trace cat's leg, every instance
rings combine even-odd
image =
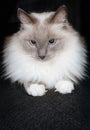
[[[28,94],[34,96],[42,96],[46,93],[45,86],[44,84],[38,83],[27,83],[29,84],[24,84],[25,89]]]
[[[56,90],[54,91],[57,91],[63,94],[71,93],[74,89],[74,85],[72,81],[66,80],[62,80],[58,82],[57,82],[55,86]]]

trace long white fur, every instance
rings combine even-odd
[[[58,53],[55,57],[48,61],[39,61],[27,55],[21,48],[20,44],[19,43],[18,44],[19,40],[17,36],[17,40],[15,36],[14,36],[10,43],[8,45],[6,49],[5,47],[4,54],[4,63],[6,67],[6,76],[7,78],[11,78],[12,82],[19,81],[23,84],[24,84],[30,81],[37,82],[42,82],[46,84],[46,88],[53,88],[58,81],[63,80],[71,80],[77,83],[77,82],[76,78],[80,79],[84,77],[85,66],[86,62],[86,51],[83,44],[82,44],[77,35],[77,33],[69,33],[65,36],[67,36],[66,41],[64,41],[67,45],[66,50],[62,51],[62,53]],[[41,15],[38,15],[38,19],[40,17],[41,20]],[[37,15],[36,16],[37,18]],[[43,17],[44,19],[44,16]]]

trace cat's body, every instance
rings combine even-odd
[[[24,85],[25,88],[28,94],[35,96],[39,96],[44,95],[46,91],[45,88],[49,89],[56,88],[56,91],[58,91],[62,93],[70,93],[74,88],[74,83],[78,83],[78,79],[82,79],[84,77],[84,73],[86,61],[86,52],[83,41],[80,37],[78,33],[68,24],[66,17],[66,13],[64,7],[61,7],[57,12],[45,13],[40,14],[34,13],[31,14],[31,16],[26,14],[27,13],[20,10],[19,9],[19,14],[18,16],[22,23],[23,23],[20,31],[15,34],[7,40],[7,43],[5,47],[4,54],[4,63],[6,67],[6,74],[7,78],[11,78],[13,82],[17,81]]]

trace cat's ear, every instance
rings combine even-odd
[[[36,19],[32,16],[31,16],[26,12],[22,9],[20,8],[18,8],[17,12],[17,16],[21,23],[26,24],[35,23]]]
[[[59,7],[56,11],[52,18],[52,22],[55,23],[65,23],[67,20],[67,8],[64,4],[63,6]]]

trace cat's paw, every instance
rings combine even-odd
[[[28,86],[26,89],[26,91],[29,95],[36,96],[43,96],[45,93],[46,92],[45,87],[43,84],[31,84],[29,88]]]
[[[57,91],[63,94],[71,93],[74,89],[74,86],[72,82],[70,81],[66,81],[68,80],[64,81],[59,81],[55,86],[56,90],[54,91]]]

